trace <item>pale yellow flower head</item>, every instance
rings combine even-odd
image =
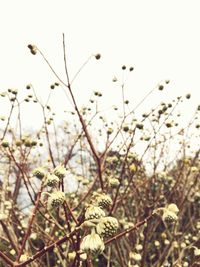
[[[98,219],[105,216],[105,212],[99,207],[91,205],[86,209],[85,215],[85,219],[87,220],[94,219]]]
[[[113,236],[116,232],[119,226],[118,220],[116,218],[109,216],[110,217],[105,217],[101,218],[98,224],[97,225],[96,230],[97,228],[97,232],[100,236],[104,237],[108,237]]]
[[[92,233],[88,235],[85,236],[82,241],[80,247],[81,250],[87,253],[89,253],[97,255],[102,253],[105,248],[104,242],[98,234],[97,235],[93,229],[92,232]]]
[[[53,171],[53,172],[59,179],[63,179],[66,175],[67,172],[64,166],[62,165],[60,165],[56,167]]]
[[[51,193],[48,199],[48,207],[49,209],[52,208],[58,207],[62,205],[63,204],[65,200],[65,196],[64,192],[60,191],[56,191],[52,193]]]

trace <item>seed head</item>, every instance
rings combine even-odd
[[[113,129],[112,128],[108,128],[107,133],[109,135],[111,135],[113,131]]]

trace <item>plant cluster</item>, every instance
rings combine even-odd
[[[20,90],[12,89],[0,93],[1,98],[9,104],[10,110],[7,117],[1,115],[0,170],[0,267],[7,266],[15,267],[30,266],[76,267],[81,266],[143,267],[198,266],[200,262],[200,181],[199,132],[199,116],[200,106],[197,107],[187,126],[181,127],[181,114],[178,108],[191,97],[190,94],[178,97],[169,102],[162,102],[140,115],[136,111],[150,95],[167,89],[170,80],[162,81],[146,95],[136,107],[131,108],[130,101],[125,98],[126,79],[120,80],[115,76],[112,81],[121,88],[122,103],[111,108],[118,116],[116,120],[111,120],[105,111],[99,111],[99,103],[103,97],[101,91],[95,90],[87,106],[79,107],[75,97],[72,84],[84,66],[92,59],[101,60],[100,53],[91,56],[71,79],[69,74],[65,48],[65,40],[63,34],[63,46],[66,80],[61,79],[47,59],[37,46],[30,44],[28,47],[32,55],[42,57],[55,76],[56,81],[49,86],[49,96],[44,104],[37,95],[33,84],[25,85],[26,97],[20,95]],[[43,121],[41,128],[36,131],[26,131],[21,122],[21,111],[23,105],[36,105],[40,108]],[[60,125],[56,124],[55,114],[50,104],[50,100],[53,94],[58,94],[62,89],[72,104],[72,109],[66,112],[66,118]],[[122,65],[123,77],[131,75],[135,68]]]

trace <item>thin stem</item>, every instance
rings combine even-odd
[[[22,246],[21,247],[18,255],[16,261],[18,262],[22,254],[25,247],[26,243],[27,240],[30,235],[33,222],[36,215],[37,210],[39,206],[41,196],[43,188],[43,184],[42,182],[41,187],[38,193],[37,198],[34,209],[32,213],[32,216],[29,222],[27,231],[26,232],[26,233],[22,242]]]

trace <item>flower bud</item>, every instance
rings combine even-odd
[[[38,167],[40,168],[36,168],[33,172],[33,175],[40,179],[42,179],[45,175],[45,171],[42,167]]]
[[[173,212],[167,209],[165,209],[165,210],[162,217],[163,221],[171,223],[169,222],[173,222],[172,223],[178,220],[178,216]]]
[[[143,248],[144,247],[140,244],[138,244],[137,246],[136,244],[136,249],[137,251],[141,251]]]
[[[176,204],[172,203],[173,204],[169,204],[167,207],[168,210],[175,213],[176,215],[179,211],[179,210]]]
[[[53,172],[60,180],[64,178],[66,174],[66,170],[64,166],[62,165],[60,165],[56,167]]]
[[[50,174],[47,174],[46,181],[47,186],[54,187],[56,187],[59,183],[59,179],[56,175],[52,174],[48,173]]]
[[[129,168],[130,172],[134,173],[134,171],[135,173],[137,169],[135,164],[134,163],[130,165]]]
[[[34,55],[36,55],[37,51],[37,47],[35,45],[29,44],[28,47],[30,50],[30,52]]]
[[[91,205],[90,205],[87,209],[85,213],[85,219],[87,220],[94,219],[98,219],[105,216],[105,212],[99,207],[98,207]]]
[[[111,206],[112,202],[112,200],[108,195],[102,194],[103,195],[98,195],[96,199],[95,200],[95,204],[98,204],[96,205],[103,209],[104,208],[109,208],[107,207]]]
[[[95,56],[96,60],[99,60],[101,58],[101,54],[97,53]]]
[[[200,248],[199,250],[196,246],[194,252],[195,257],[196,256],[200,256]]]
[[[142,257],[141,258],[141,254],[134,252],[130,252],[129,255],[130,259],[132,259],[137,262],[140,261],[141,261]]]
[[[76,256],[76,252],[74,250],[73,252],[69,252],[68,255],[69,260],[72,261],[74,260]]]
[[[49,198],[48,199],[48,208],[52,208],[61,206],[64,202],[65,200],[65,196],[64,192],[60,191],[56,191],[52,193],[51,193]]]
[[[109,185],[113,188],[117,188],[118,187],[120,183],[118,179],[116,178],[110,178],[109,181]]]
[[[105,248],[103,241],[99,235],[95,233],[94,229],[91,234],[85,236],[82,241],[80,247],[81,250],[87,253],[92,253],[90,254],[96,255],[101,254]]]
[[[20,258],[20,261],[21,263],[27,260],[28,259],[28,255],[26,254],[22,254]]]
[[[97,228],[97,232],[100,236],[104,237],[108,237],[113,236],[116,232],[119,226],[119,224],[116,218],[112,217],[103,217],[103,219],[102,217],[97,225],[96,230]]]
[[[85,261],[87,258],[87,254],[85,253],[81,253],[80,256],[80,261]]]
[[[2,147],[6,148],[9,147],[9,142],[7,140],[3,140],[1,144],[2,146]]]

